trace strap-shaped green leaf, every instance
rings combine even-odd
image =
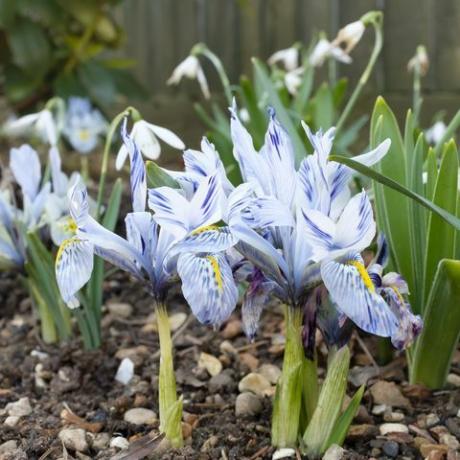
[[[180,188],[179,184],[168,174],[159,167],[155,162],[151,161],[146,161],[147,184],[149,188],[153,188],[165,186],[173,188]]]
[[[455,257],[455,229],[438,216],[433,214],[429,216],[425,262],[424,281],[424,299],[427,299],[439,261],[444,258],[449,259]],[[433,203],[441,207],[447,211],[455,215],[457,208],[458,182],[458,154],[454,141],[450,141],[445,148],[438,175],[434,192]]]
[[[460,334],[460,261],[445,259],[439,263],[428,299],[424,314],[424,327],[420,336],[417,341],[413,358],[410,377],[412,383],[420,383],[431,388],[440,388],[444,385],[450,366],[453,354],[456,349]]]

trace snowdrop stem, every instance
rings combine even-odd
[[[138,111],[132,107],[127,107],[124,111],[120,112],[112,121],[109,127],[105,143],[101,167],[100,176],[97,199],[96,215],[96,219],[99,220],[101,216],[102,209],[102,201],[105,188],[108,166],[110,150],[115,133],[119,125],[125,116],[131,114],[134,118],[140,115]]]
[[[418,122],[421,108],[423,100],[421,94],[421,69],[420,65],[417,61],[414,68],[413,85],[413,109],[414,119],[416,123]]]
[[[159,400],[160,430],[165,433],[166,438],[170,441],[173,447],[178,447],[182,446],[182,430],[181,426],[182,410],[182,399],[177,398],[173,361],[173,347],[168,314],[164,304],[156,303],[156,318],[158,330],[160,346],[159,392]]]
[[[192,54],[197,55],[201,55],[207,58],[212,64],[216,70],[219,76],[227,101],[228,105],[231,106],[233,99],[230,82],[228,77],[223,66],[222,62],[217,55],[210,50],[206,45],[202,43],[198,43],[192,50]]]
[[[302,392],[304,352],[301,336],[302,322],[303,313],[301,309],[286,305],[285,310],[286,336],[286,342],[283,361],[282,373],[278,382],[273,406],[272,425],[272,444],[277,447],[296,447],[299,430],[300,413],[302,401]]]
[[[89,179],[89,164],[87,155],[82,155],[84,154],[80,155],[81,173],[82,176],[85,183],[87,183]]]
[[[370,24],[373,26],[375,34],[374,46],[367,65],[345,107],[336,125],[336,136],[344,125],[363,89],[367,83],[383,46],[383,14],[380,12],[370,12],[363,16],[361,19],[366,26]]]

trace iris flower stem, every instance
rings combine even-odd
[[[304,353],[301,336],[302,320],[302,310],[291,306],[286,305],[284,310],[286,327],[286,342],[284,354],[282,372],[277,387],[274,402],[272,421],[272,444],[277,447],[292,447],[296,445],[298,440],[299,430],[300,413],[302,402],[302,392]]]
[[[380,13],[374,13],[370,22],[374,28],[375,36],[374,47],[367,65],[347,103],[336,125],[336,136],[343,127],[356,103],[357,100],[368,81],[383,46],[383,15]]]
[[[88,183],[89,177],[89,167],[88,156],[86,155],[81,155],[80,158],[81,168],[81,172],[83,179],[86,182],[84,183]]]
[[[164,304],[156,303],[156,318],[159,336],[160,348],[159,390],[159,399],[160,429],[165,435],[173,447],[179,447],[183,444],[181,423],[182,413],[182,399],[177,397],[173,361],[173,346],[168,315]]]
[[[195,46],[194,49],[196,54],[200,54],[208,59],[212,64],[216,70],[218,74],[229,106],[232,106],[233,94],[232,96],[231,85],[222,63],[218,56],[214,53],[205,45],[200,43]]]

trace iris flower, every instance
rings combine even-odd
[[[107,123],[99,110],[93,108],[89,99],[77,97],[71,97],[68,101],[68,105],[65,117],[63,133],[73,148],[81,154],[88,154],[98,145],[100,136],[106,133],[107,129]]]

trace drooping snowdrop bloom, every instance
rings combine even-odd
[[[419,45],[417,48],[415,55],[410,59],[408,63],[407,68],[409,72],[414,72],[417,68],[421,76],[425,76],[428,72],[429,68],[429,60],[427,52],[425,46]]]
[[[442,139],[445,133],[447,128],[446,124],[442,121],[436,121],[425,133],[426,138],[429,143],[435,145],[439,143]]]
[[[354,49],[361,39],[365,31],[366,27],[363,21],[359,20],[348,24],[344,28],[340,29],[336,37],[332,42],[334,46],[340,47],[344,47],[344,51],[347,55]]]
[[[181,62],[173,71],[172,75],[167,81],[167,85],[178,85],[184,77],[194,80],[197,80],[200,86],[201,91],[206,99],[210,99],[210,93],[208,83],[205,74],[198,58],[193,55],[189,55],[186,59]]]
[[[321,38],[318,42],[309,56],[309,60],[310,64],[314,67],[321,67],[324,63],[326,59],[332,58],[340,62],[348,64],[352,62],[351,57],[340,48],[329,41],[325,38]]]
[[[293,47],[288,48],[280,50],[271,55],[268,59],[268,64],[273,65],[277,63],[281,63],[284,67],[287,72],[290,72],[298,68],[299,64],[299,52],[298,48],[293,46]]]
[[[302,76],[304,72],[304,68],[300,67],[298,68],[286,73],[284,77],[284,82],[287,89],[290,94],[294,96],[297,94],[298,90],[302,83]]]
[[[58,138],[58,134],[60,129],[61,121],[55,118],[51,110],[45,108],[39,112],[22,116],[22,117],[10,120],[3,126],[3,131],[7,136],[14,137],[32,135],[38,136],[42,141],[52,146],[56,145]]]
[[[89,100],[85,98],[75,97],[70,97],[68,103],[63,132],[68,141],[75,150],[82,154],[88,154],[98,145],[101,135],[105,134],[108,126],[106,121],[99,110],[93,108]]]
[[[175,149],[183,150],[186,147],[180,138],[170,130],[142,120],[139,120],[134,122],[130,135],[144,157],[153,160],[157,159],[160,155],[161,151],[161,147],[158,138]],[[125,144],[123,143],[118,153],[116,160],[116,169],[120,170],[123,166],[128,155],[128,150]]]

